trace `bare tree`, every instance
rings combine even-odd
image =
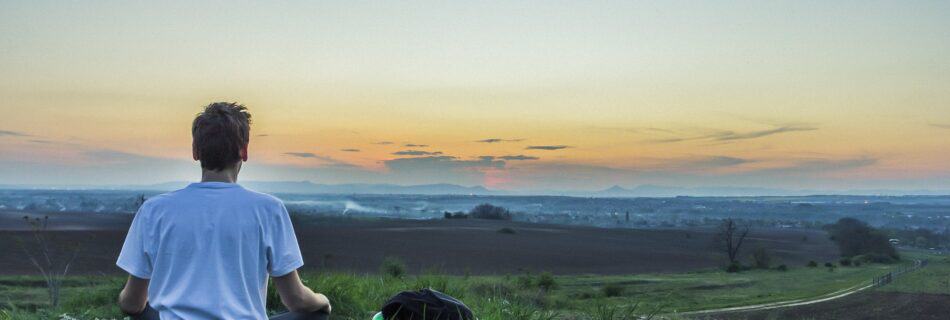
[[[79,252],[79,244],[75,243],[68,246],[66,254],[59,254],[50,248],[51,242],[48,229],[49,217],[37,218],[31,219],[27,216],[23,216],[24,221],[30,225],[30,237],[32,241],[28,244],[22,239],[18,239],[23,250],[30,261],[41,273],[46,283],[50,306],[54,308],[58,307],[59,303],[61,283],[69,271],[70,267],[78,256]]]
[[[739,252],[744,241],[752,228],[748,225],[739,226],[732,218],[724,219],[719,228],[717,236],[717,240],[722,246],[729,259],[730,263],[736,263],[738,258]]]

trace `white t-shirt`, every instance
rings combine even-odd
[[[142,205],[133,221],[117,262],[118,266],[133,276],[150,280],[148,291],[149,304],[158,311],[162,319],[266,319],[265,298],[268,276],[283,276],[302,266],[303,262],[288,212],[280,200],[272,196],[248,190],[237,184],[218,182],[194,183],[183,189],[151,198]]]

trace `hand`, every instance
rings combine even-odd
[[[329,314],[332,312],[332,307],[330,303],[328,298],[324,295],[319,293],[315,293],[317,300],[321,302],[324,306],[317,311],[319,312],[323,312]]]

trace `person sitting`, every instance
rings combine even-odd
[[[240,104],[219,102],[207,105],[192,123],[193,159],[200,162],[202,170],[201,182],[191,184],[180,190],[152,197],[143,203],[134,217],[116,264],[130,275],[118,299],[119,309],[137,319],[267,319],[265,297],[269,277],[273,278],[280,299],[290,312],[274,316],[270,319],[319,319],[330,313],[331,307],[327,297],[304,286],[296,271],[304,264],[289,215],[282,201],[272,196],[248,190],[236,183],[243,162],[247,161],[251,117],[246,108]]]

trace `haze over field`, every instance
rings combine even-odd
[[[151,184],[195,179],[198,165],[190,160],[190,121],[204,103],[221,100],[248,104],[253,115],[250,159],[241,175],[244,181],[310,180],[322,184],[363,183],[427,184],[446,183],[517,192],[537,190],[595,190],[653,184],[695,188],[722,186],[846,191],[851,189],[950,190],[950,71],[950,3],[929,1],[877,2],[858,1],[601,3],[501,2],[437,2],[363,3],[339,2],[224,5],[184,2],[156,5],[113,2],[2,2],[0,11],[0,129],[0,185],[108,185]]]

